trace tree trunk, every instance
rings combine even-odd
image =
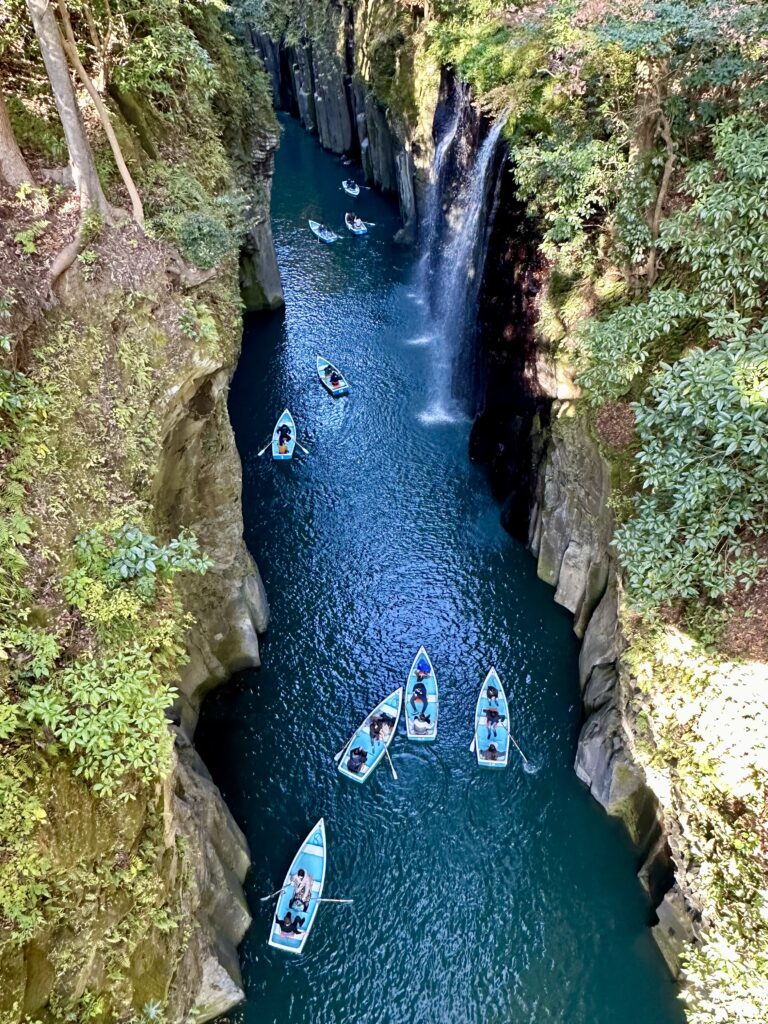
[[[666,151],[666,157],[661,180],[655,203],[650,218],[649,227],[652,243],[645,269],[649,286],[654,284],[658,275],[658,249],[657,244],[659,236],[664,203],[666,199],[668,192],[676,157],[675,148],[668,119],[664,113],[660,110],[658,124],[658,129],[664,142]]]
[[[0,175],[15,191],[23,182],[32,182],[32,176],[16,141],[7,111],[1,82],[0,85]]]
[[[134,220],[143,228],[145,223],[142,202],[126,164],[118,141],[109,118],[109,112],[80,61],[78,52],[67,9],[64,0],[57,0],[64,30],[64,48],[76,73],[81,80],[96,108],[99,118],[108,140],[118,169],[131,201]]]
[[[110,211],[100,183],[82,121],[63,48],[62,41],[53,8],[48,0],[26,0],[27,5],[41,51],[67,144],[74,183],[80,197],[82,210],[92,207],[109,221]]]

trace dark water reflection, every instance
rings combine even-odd
[[[255,921],[241,949],[248,1001],[229,1018],[251,1024],[523,1024],[678,1024],[683,1018],[647,927],[648,908],[635,875],[635,858],[620,828],[601,813],[571,771],[579,721],[576,643],[568,614],[555,605],[526,551],[502,531],[482,473],[467,462],[468,424],[430,421],[434,352],[413,285],[413,256],[389,241],[398,224],[391,205],[369,190],[353,202],[338,187],[348,171],[288,121],[278,157],[273,206],[275,235],[286,292],[286,313],[249,320],[229,405],[243,462],[246,537],[264,576],[273,614],[260,672],[245,672],[207,700],[198,732],[199,748],[251,845],[254,864],[246,886]],[[392,747],[399,782],[381,765],[365,786],[355,786],[337,774],[331,757],[369,708],[404,679],[422,641],[436,666],[442,699],[438,742],[422,747],[398,735]],[[331,850],[325,895],[355,898],[354,906],[324,905],[304,955],[295,959],[266,946],[271,909],[256,898],[277,888],[299,842],[322,813]],[[481,773],[469,751],[476,692],[490,665],[495,663],[510,696],[511,732],[540,771],[529,776],[515,759],[504,772]],[[255,457],[286,404],[296,417],[299,439],[312,453],[285,464]],[[318,351],[338,365],[351,381],[352,395],[334,402],[313,375]],[[377,226],[362,240],[343,232],[342,215],[352,204]],[[323,220],[345,236],[332,247],[313,241],[306,218]]]

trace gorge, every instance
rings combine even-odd
[[[768,213],[761,154],[768,151],[760,97],[766,69],[755,10],[685,8],[682,23],[651,0],[638,12],[559,4],[513,9],[484,0],[419,4],[404,0],[283,0],[178,8],[156,0],[140,16],[122,0],[59,7],[44,29],[38,0],[0,11],[0,229],[4,574],[1,647],[0,1020],[9,1024],[233,1020],[500,1020],[758,1022],[765,991],[765,624],[766,353],[760,223]],[[383,690],[399,684],[419,642],[433,655],[442,691],[441,742],[429,751],[396,740],[397,784],[382,772],[359,794],[339,784],[330,754]],[[332,895],[354,896],[355,907],[327,907],[301,963],[280,961],[264,945],[270,910],[258,898],[276,886],[299,839],[322,812],[330,834]],[[538,771],[478,778],[467,746],[476,686],[494,661],[511,695],[512,732]],[[286,402],[309,454],[283,466],[256,456]],[[312,377],[316,351],[338,363],[353,382],[352,396],[334,404]],[[79,92],[74,126],[48,59],[58,36]],[[373,221],[368,237],[354,240],[339,227],[350,204]],[[326,220],[345,236],[329,248],[311,239],[306,218]],[[351,174],[365,187],[353,202],[338,187]],[[241,350],[237,289],[248,312]]]

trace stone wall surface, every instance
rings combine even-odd
[[[610,546],[614,522],[609,506],[610,470],[584,421],[578,417],[556,417],[545,442],[530,519],[529,547],[537,559],[539,576],[556,588],[554,599],[574,613],[574,631],[583,638],[579,661],[579,677],[585,718],[578,741],[574,771],[607,812],[622,819],[643,860],[639,875],[655,908],[654,936],[673,975],[679,975],[681,953],[696,933],[691,902],[685,893],[685,874],[676,879],[670,844],[678,827],[646,775],[635,752],[639,706],[635,685],[621,657],[626,645],[622,632],[620,583]],[[555,404],[567,412],[574,408],[571,401]]]
[[[330,4],[325,7],[315,33],[290,44],[254,31],[251,38],[263,61],[271,83],[276,108],[297,116],[306,130],[317,135],[321,145],[333,153],[359,159],[367,184],[398,197],[403,225],[395,239],[408,245],[417,242],[418,206],[424,191],[432,153],[431,116],[436,100],[436,81],[425,87],[415,80],[404,88],[412,87],[418,116],[410,118],[383,102],[377,91],[370,50],[379,39],[377,33],[397,7],[386,2],[377,6],[366,2],[351,8]]]

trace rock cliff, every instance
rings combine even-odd
[[[574,613],[574,631],[583,638],[579,661],[579,677],[585,718],[578,741],[574,770],[605,811],[622,819],[643,860],[639,874],[657,915],[652,931],[674,977],[679,974],[681,952],[695,935],[691,892],[684,871],[676,880],[669,839],[676,829],[675,812],[666,787],[659,789],[650,783],[635,747],[645,703],[629,668],[621,659],[627,645],[621,618],[620,582],[610,546],[614,520],[610,508],[610,470],[583,417],[563,415],[553,420],[539,467],[530,520],[529,549],[537,559],[538,575],[555,587],[554,599]],[[559,411],[575,413],[572,403]]]
[[[299,34],[297,40],[274,39],[262,31],[251,30],[252,42],[261,56],[270,81],[276,109],[296,115],[308,131],[317,135],[321,145],[334,153],[360,159],[367,183],[398,197],[403,225],[397,240],[414,245],[417,235],[418,205],[426,187],[432,153],[432,116],[437,98],[438,71],[423,59],[423,39],[401,6],[389,1],[377,4],[367,1],[353,6],[310,4],[306,23],[290,28]],[[399,28],[405,18],[407,30]]]
[[[96,271],[76,261],[56,285],[55,304],[17,305],[9,324],[28,379],[41,389],[54,386],[56,399],[48,408],[42,469],[26,486],[26,497],[46,527],[44,544],[32,553],[38,617],[44,604],[61,607],[59,566],[69,561],[76,533],[88,524],[140,522],[163,542],[190,528],[213,563],[205,574],[185,577],[164,612],[186,638],[188,659],[177,682],[178,697],[169,715],[175,743],[164,782],[149,786],[132,777],[112,800],[98,796],[74,769],[76,763],[54,747],[51,735],[28,754],[18,747],[19,765],[34,765],[34,791],[26,774],[19,775],[32,818],[18,878],[40,870],[45,887],[24,930],[0,921],[0,1022],[7,1024],[33,1019],[48,1024],[72,1019],[131,1020],[147,1005],[161,1006],[169,1021],[206,1022],[243,999],[236,948],[251,921],[241,885],[250,864],[247,843],[191,743],[200,703],[207,691],[241,668],[259,666],[259,634],[267,628],[268,606],[258,570],[243,542],[240,463],[227,413],[228,384],[239,354],[241,323],[236,253],[227,254],[213,274],[196,274],[169,244],[149,238],[127,222],[103,227],[91,243]],[[265,227],[252,241],[252,285],[260,290],[262,307],[278,301],[279,279],[268,224],[269,178],[276,133],[273,125],[257,147],[252,199]],[[72,636],[83,622],[65,611]]]

